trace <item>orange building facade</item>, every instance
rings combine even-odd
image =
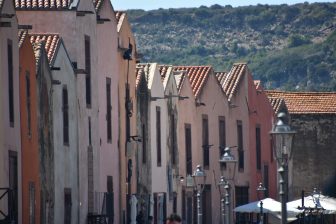
[[[36,68],[36,62],[32,44],[30,42],[26,31],[19,31],[19,52],[20,70],[19,75],[20,97],[21,144],[22,150],[22,219],[22,223],[34,223],[39,224],[40,210],[40,188],[39,169],[38,134],[37,105],[38,98],[37,91]]]

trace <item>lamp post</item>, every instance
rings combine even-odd
[[[261,182],[260,181],[259,185],[256,190],[257,190],[258,201],[259,199],[260,201],[260,222],[258,223],[262,224],[263,222],[263,205],[262,196],[259,195],[260,192],[260,194],[264,194],[264,193],[267,189],[265,188]]]
[[[206,175],[201,165],[197,165],[196,169],[193,174],[192,176],[194,181],[195,186],[197,190],[197,224],[202,224],[202,213],[201,200],[201,196],[206,180]]]
[[[278,120],[276,124],[273,128],[270,134],[272,138],[273,148],[274,155],[277,161],[279,166],[278,170],[280,177],[279,181],[280,189],[279,193],[281,200],[281,224],[287,224],[287,209],[286,202],[287,204],[288,174],[288,162],[291,157],[292,153],[292,141],[294,136],[296,132],[291,129],[287,122],[287,115],[282,112],[277,115]]]
[[[227,181],[226,181],[224,176],[221,176],[220,179],[219,184],[218,182],[219,189],[221,200],[220,199],[221,203],[221,223],[224,224],[225,222],[225,200],[224,196],[225,186]]]
[[[221,208],[222,210],[223,220],[225,220],[225,223],[228,224],[230,223],[231,219],[230,194],[230,185],[229,180],[234,180],[235,173],[237,160],[234,157],[231,153],[231,148],[237,147],[238,146],[233,146],[231,147],[227,147],[224,149],[224,153],[221,157],[219,161],[220,164],[227,164],[227,168],[229,172],[230,171],[228,176],[230,176],[225,180],[223,176],[223,180],[222,185],[225,191],[224,199],[222,197],[221,202],[225,201],[225,208]],[[221,203],[222,206],[224,206],[224,203]],[[222,178],[221,177],[220,184],[222,180]],[[226,210],[226,215],[225,213]]]

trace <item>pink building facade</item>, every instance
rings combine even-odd
[[[4,0],[0,2],[0,23],[0,82],[2,85],[0,92],[0,164],[0,188],[8,188],[9,192],[0,201],[0,210],[4,211],[5,214],[11,213],[17,223],[22,223],[22,215],[21,204],[22,200],[21,183],[21,167],[20,116],[19,93],[19,58],[18,35],[18,23],[13,4],[14,1]],[[8,189],[0,189],[1,194],[5,193]],[[9,194],[13,194],[13,201],[8,196]],[[7,218],[0,215],[0,220]]]

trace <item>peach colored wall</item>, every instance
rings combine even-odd
[[[179,174],[185,178],[185,181],[177,186],[178,188],[178,213],[182,215],[182,206],[181,208],[183,198],[182,197],[182,190],[185,189],[188,191],[186,188],[186,179],[187,175],[186,170],[186,158],[185,135],[185,124],[191,124],[191,131],[192,153],[192,165],[193,171],[197,164],[199,154],[197,153],[199,149],[197,145],[197,137],[198,139],[197,130],[197,119],[195,103],[195,98],[190,85],[189,79],[185,76],[181,89],[179,93],[180,96],[186,96],[190,98],[182,101],[178,101],[178,122],[177,126],[179,131],[178,142]]]
[[[213,146],[209,150],[209,156],[210,160],[209,167],[206,171],[207,178],[206,183],[211,185],[211,196],[212,208],[219,208],[217,209],[212,209],[212,223],[220,223],[221,218],[220,213],[220,197],[219,190],[217,186],[219,180],[222,173],[220,169],[219,161],[220,157],[219,140],[219,116],[225,117],[226,125],[226,134],[227,136],[226,141],[228,145],[237,145],[234,141],[236,139],[229,139],[227,135],[231,132],[234,132],[235,128],[236,127],[228,126],[230,117],[228,117],[229,110],[227,98],[222,90],[213,73],[211,73],[205,85],[202,90],[199,98],[201,102],[205,103],[205,106],[201,106],[196,108],[197,115],[197,119],[198,131],[196,140],[197,144],[196,149],[199,155],[197,163],[203,166],[202,131],[202,115],[208,115],[209,135],[209,144]],[[224,171],[224,176],[227,171]],[[195,142],[193,139],[193,143]]]
[[[18,25],[16,16],[9,18],[0,18],[0,22],[10,22],[12,27],[0,27],[0,71],[0,82],[2,85],[0,92],[0,105],[1,113],[0,122],[1,128],[0,151],[0,187],[9,187],[9,150],[17,153],[18,186],[21,186],[21,156],[20,128],[19,81],[19,51],[17,43],[18,43]],[[7,41],[9,38],[12,42],[13,50],[13,67],[14,109],[14,124],[12,128],[9,121],[9,115],[8,76]],[[2,13],[11,14],[15,14],[13,6],[13,1],[6,0],[3,4]],[[22,216],[21,218],[22,210],[22,196],[21,187],[18,190],[18,224],[22,223]],[[7,201],[1,199],[0,204],[0,208],[7,213]]]
[[[36,224],[40,224],[40,189],[39,166],[38,138],[37,103],[37,91],[36,68],[36,61],[32,45],[29,40],[30,39],[26,37],[19,51],[20,55],[20,72],[19,76],[20,80],[20,100],[21,134],[22,162],[22,219],[24,224],[29,222],[29,183],[33,181],[35,188],[35,218]],[[26,76],[28,76],[30,81],[30,100],[31,122],[31,128],[30,135],[28,128],[27,99]]]
[[[167,134],[167,130],[164,128],[167,124],[167,105],[164,99],[158,99],[158,100],[150,102],[150,137],[152,164],[152,193],[158,193],[163,192],[167,193]],[[151,97],[164,97],[164,89],[163,85],[161,81],[161,77],[158,68],[158,66],[155,62],[150,68],[149,86]],[[158,166],[157,161],[157,146],[156,115],[156,107],[160,107],[161,115],[161,166]]]
[[[166,99],[167,108],[167,112],[166,133],[166,152],[167,170],[170,166],[172,176],[171,180],[172,182],[171,187],[172,185],[172,191],[178,193],[178,187],[177,185],[179,181],[179,177],[174,177],[174,175],[178,174],[179,170],[179,164],[178,157],[179,156],[175,155],[175,159],[176,165],[172,164],[172,157],[171,151],[172,147],[172,143],[171,138],[172,140],[171,131],[171,114],[174,113],[175,119],[176,124],[174,132],[176,132],[176,143],[179,136],[180,131],[177,127],[178,117],[178,97],[172,97]],[[170,67],[165,78],[163,82],[164,88],[164,96],[178,96],[178,92],[173,72],[171,72],[172,67]],[[167,194],[167,215],[173,213],[173,200],[170,200],[169,195],[169,188]],[[176,150],[178,150],[178,145],[176,145]],[[189,99],[184,99],[187,100]],[[168,175],[167,176],[168,179]]]
[[[61,82],[61,85],[52,85],[52,99],[53,133],[54,155],[54,181],[55,185],[54,218],[54,223],[62,223],[64,220],[64,188],[71,188],[71,223],[78,223],[79,202],[78,179],[79,178],[77,166],[78,166],[78,153],[77,122],[77,110],[76,79],[72,65],[69,59],[65,48],[62,42],[55,56],[53,66],[61,68],[58,70],[51,71],[53,79]],[[69,143],[64,145],[63,138],[63,117],[62,92],[64,87],[67,87],[68,97],[68,112],[69,120],[68,124],[69,132]]]
[[[114,206],[114,223],[119,222],[120,213],[119,208],[119,200],[120,202],[119,193],[120,190],[119,179],[120,172],[119,167],[119,159],[118,142],[119,138],[118,119],[118,90],[119,72],[120,70],[118,62],[119,62],[117,23],[114,11],[110,2],[108,1],[104,1],[99,12],[100,18],[107,18],[111,20],[102,24],[97,24],[97,40],[98,54],[99,94],[99,133],[101,141],[100,150],[101,151],[100,158],[100,184],[99,191],[103,192],[107,192],[107,176],[113,176]],[[107,122],[106,118],[107,114],[106,81],[109,77],[111,81],[111,104],[112,106],[111,111],[112,139],[110,142],[107,138]]]
[[[91,117],[91,129],[94,170],[94,191],[97,191],[100,182],[99,173],[99,148],[98,105],[98,82],[97,63],[96,14],[85,14],[85,16],[76,16],[76,11],[25,11],[19,10],[17,13],[20,24],[34,25],[31,32],[40,33],[59,33],[63,39],[71,60],[77,63],[78,69],[85,69],[84,39],[84,35],[90,36],[91,50],[91,77],[92,103],[91,108],[87,108],[85,98],[85,74],[77,74],[78,119],[78,139],[82,140],[78,142],[79,158],[79,178],[80,206],[79,223],[85,223],[87,218],[88,210],[88,161],[87,159],[89,143],[88,118]],[[91,0],[83,0],[79,2],[78,10],[89,11],[95,12],[93,5]]]
[[[276,162],[272,159],[273,157],[271,147],[269,131],[271,131],[274,112],[272,107],[267,97],[263,91],[261,87],[257,90],[252,79],[252,75],[248,72],[248,100],[251,112],[250,116],[250,141],[251,161],[250,165],[251,175],[250,189],[251,187],[250,196],[250,200],[253,201],[259,199],[256,190],[259,183],[263,181],[263,166],[268,165],[269,172],[268,176],[269,180],[269,184],[268,189],[269,193],[268,197],[272,198],[277,199],[277,179]],[[257,125],[260,125],[261,135],[261,170],[257,170],[256,163],[256,138],[255,134]]]
[[[118,98],[119,102],[118,107],[119,111],[119,123],[114,123],[119,125],[119,168],[120,172],[119,179],[115,182],[120,184],[119,188],[120,212],[120,223],[122,223],[122,214],[123,210],[126,211],[127,202],[126,201],[126,196],[128,187],[125,181],[127,177],[127,162],[130,157],[132,159],[133,167],[133,173],[131,181],[131,192],[132,194],[136,193],[136,186],[137,182],[136,173],[136,164],[135,151],[137,143],[133,141],[126,144],[126,118],[125,101],[125,97],[127,78],[128,73],[128,80],[130,92],[130,97],[133,103],[133,112],[130,118],[130,123],[131,135],[141,135],[137,133],[136,124],[136,106],[137,104],[135,82],[136,77],[135,73],[136,67],[136,46],[134,37],[129,23],[126,17],[118,31],[119,37],[119,48],[128,48],[129,42],[133,45],[132,60],[128,61],[123,59],[123,51],[119,49],[118,60],[119,67],[118,80]],[[131,154],[126,154],[126,151],[131,152]]]

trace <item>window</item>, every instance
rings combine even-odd
[[[108,193],[112,193],[113,191],[113,177],[111,176],[107,176],[107,191]]]
[[[261,139],[260,126],[257,126],[256,129],[256,164],[257,170],[261,170]]]
[[[87,107],[91,107],[91,56],[90,41],[90,37],[85,35],[85,67],[86,77],[85,81],[86,85],[86,101]]]
[[[14,95],[13,70],[13,49],[12,40],[7,39],[9,40],[7,41],[7,45],[8,71],[8,88],[9,106],[9,117],[10,127],[14,127]]]
[[[225,117],[220,116],[219,119],[219,146],[220,152],[219,159],[224,153],[224,152],[226,145],[226,130]],[[226,163],[220,163],[221,169],[226,169]]]
[[[156,135],[157,151],[157,166],[161,166],[161,114],[160,107],[156,107]]]
[[[185,189],[182,189],[181,205],[182,209],[182,220],[185,221],[186,219],[186,193]]]
[[[92,118],[88,117],[88,128],[89,142],[90,147],[92,144],[91,128],[91,119]]]
[[[64,224],[71,224],[71,217],[72,213],[71,210],[72,206],[71,189],[69,188],[65,188],[64,191]]]
[[[186,169],[187,175],[192,175],[192,149],[191,132],[191,125],[189,124],[185,124],[185,141],[186,159]]]
[[[206,115],[202,115],[202,140],[203,158],[203,165],[204,169],[209,169],[209,162],[210,164],[209,157],[209,135],[208,120],[208,116]]]
[[[246,204],[249,202],[248,193],[248,187],[241,186],[241,187],[236,186],[235,188],[235,192],[236,204],[235,206],[238,206]],[[247,223],[248,219],[248,214],[246,213],[236,213],[236,222],[239,223]]]
[[[243,141],[243,134],[242,121],[237,121],[237,133],[238,151],[238,167],[240,171],[243,171],[244,169],[244,158]]]
[[[68,98],[68,91],[66,87],[63,87],[62,94],[62,101],[63,119],[63,139],[64,145],[69,145],[69,115]]]
[[[143,149],[142,154],[142,161],[145,165],[147,158],[147,152],[146,137],[146,129],[145,124],[142,124],[142,151]]]
[[[202,193],[202,206],[203,210],[202,223],[212,223],[212,204],[211,189],[211,185],[207,184],[206,184]]]
[[[29,182],[29,224],[35,224],[35,186],[34,182]]]
[[[171,132],[171,154],[172,164],[175,165],[176,163],[176,156],[177,152],[176,147],[177,147],[176,138],[176,130],[175,119],[175,115],[173,111],[172,110],[171,117],[171,124],[170,128]]]
[[[106,112],[107,130],[107,141],[110,142],[112,141],[112,128],[111,115],[112,111],[111,98],[111,80],[110,78],[106,78],[106,101],[107,99],[106,106]]]
[[[30,75],[28,71],[26,73],[26,99],[27,115],[27,124],[28,132],[28,136],[31,136],[31,99],[30,82]]]

